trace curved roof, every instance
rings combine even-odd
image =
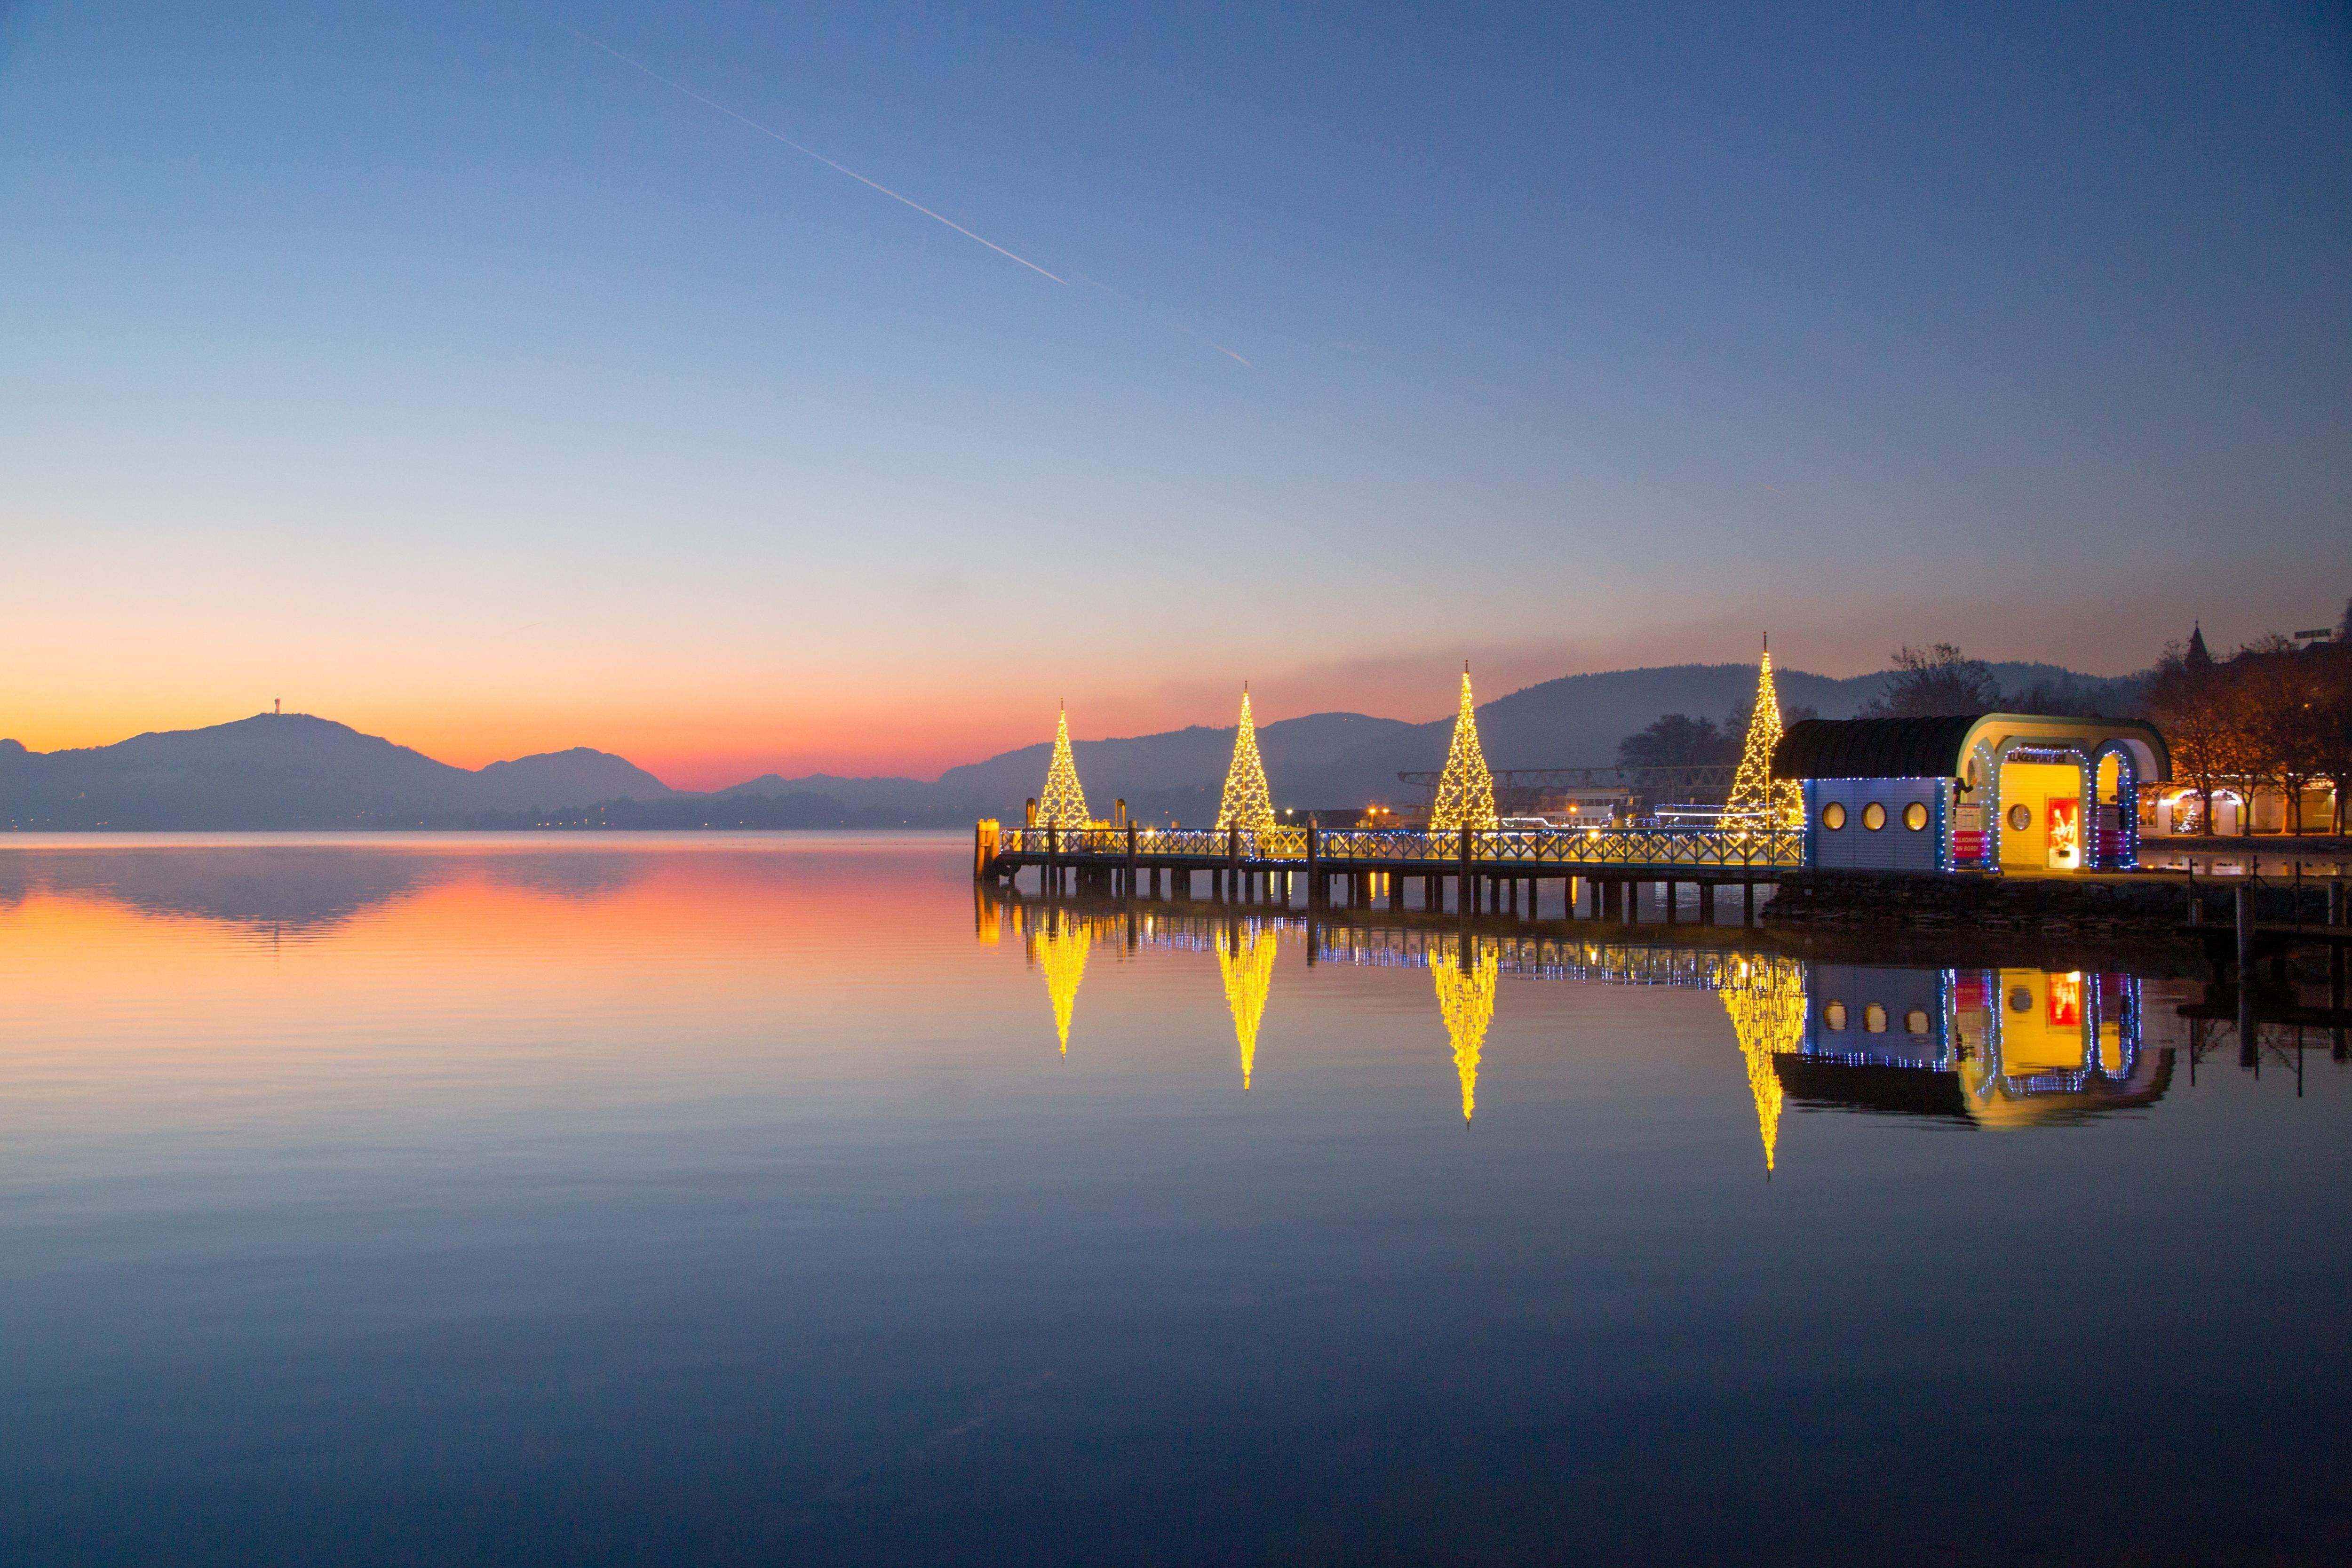
[[[1928,778],[1955,776],[1960,771],[1963,744],[1973,727],[1987,715],[1979,714],[1872,719],[1801,721],[1789,727],[1771,754],[1772,776],[1790,779],[1856,778]]]

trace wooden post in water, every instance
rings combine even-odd
[[[1756,884],[1752,881],[1743,882],[1743,926],[1753,927],[1756,922],[1756,905],[1755,895]]]
[[[1136,883],[1138,866],[1138,838],[1137,826],[1131,819],[1126,822],[1126,855],[1124,896],[1131,900],[1136,895]],[[1125,816],[1124,801],[1120,801],[1121,816]]]
[[[2254,879],[2249,874],[2237,888],[2235,914],[2238,982],[2242,996],[2249,994],[2254,981],[2255,913]]]
[[[1475,912],[1475,894],[1472,868],[1473,848],[1472,829],[1465,824],[1458,831],[1457,912],[1465,917]]]
[[[1319,848],[1318,844],[1318,828],[1315,818],[1310,816],[1306,829],[1305,858],[1308,907],[1312,909],[1318,900]]]
[[[1236,901],[1239,894],[1239,831],[1237,826],[1229,826],[1226,831],[1225,898],[1227,901]]]

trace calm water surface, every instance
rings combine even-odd
[[[8,1563],[286,1563],[2341,1562],[2350,1554],[2351,1071],[2326,1049],[2192,1058],[2180,986],[2108,971],[1803,964],[1764,949],[1494,942],[1371,919],[1308,933],[1294,921],[977,903],[962,839],[808,837],[0,847],[0,1551]]]

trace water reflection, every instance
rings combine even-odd
[[[2152,1104],[2169,1086],[2174,1052],[2145,1047],[2142,983],[2126,974],[2038,970],[1821,966],[1812,978],[1816,1003],[1807,1017],[1801,1049],[1777,1063],[1781,1083],[1804,1104],[1944,1118],[1992,1127],[2071,1119]]]
[[[1752,1099],[1766,1173],[1778,1168],[1783,1110],[1849,1110],[1922,1117],[1990,1128],[2060,1121],[2153,1104],[2169,1086],[2174,1052],[2145,1045],[2143,983],[2123,973],[1822,963],[1757,948],[1579,940],[1575,934],[1496,935],[1425,921],[1382,924],[1375,914],[1349,919],[1026,899],[979,893],[981,941],[993,944],[1007,928],[1023,935],[1032,965],[1044,973],[1064,1055],[1087,952],[1095,946],[1213,954],[1230,1011],[1246,1091],[1283,941],[1294,942],[1306,963],[1426,968],[1455,1071],[1465,1124],[1475,1117],[1480,1068],[1503,978],[1706,990],[1721,1000]]]
[[[1143,1562],[1188,1553],[1240,1561],[1654,1562],[1830,1559],[1900,1524],[1970,1562],[2046,1538],[2133,1560],[2336,1560],[2264,1548],[2310,1489],[2275,1470],[2275,1434],[2338,1452],[2352,1402],[2326,1302],[2344,1299],[2349,1069],[2314,1057],[2307,1100],[2267,1075],[2193,1072],[2187,985],[2093,961],[1883,963],[1873,951],[1739,931],[1479,924],[1372,912],[975,898],[960,841],[805,838],[735,844],[244,846],[202,852],[0,850],[0,1561]],[[1987,1453],[2032,1485],[1953,1488],[1953,1457]],[[2117,1302],[2147,1321],[2228,1323],[2208,1336],[2116,1333]],[[257,920],[302,936],[272,952],[252,940]],[[2012,1125],[2008,1141],[1914,1133]]]
[[[1251,1087],[1258,1034],[1270,992],[1278,943],[1276,934],[1254,922],[1234,921],[1226,940],[1216,951],[1227,1004],[1232,1016],[1240,1057],[1243,1090],[1245,1094]]]
[[[1793,959],[1759,953],[1726,963],[1717,989],[1731,1021],[1754,1099],[1768,1175],[1776,1167],[1779,1124],[1784,1096],[1777,1058],[1798,1047],[1803,1037],[1806,1018],[1806,978],[1804,966]]]
[[[1447,1034],[1461,1089],[1462,1110],[1465,1126],[1475,1115],[1476,1080],[1482,1045],[1493,1018],[1500,955],[1495,943],[1456,939],[1450,954],[1441,949],[1431,953],[1430,963],[1440,1014]]]

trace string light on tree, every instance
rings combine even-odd
[[[1258,1032],[1269,994],[1277,945],[1276,935],[1252,925],[1245,933],[1237,931],[1215,948],[1225,994],[1233,1017],[1240,1056],[1244,1093],[1250,1089]]]
[[[1772,1058],[1801,1046],[1808,1011],[1801,963],[1775,955],[1738,959],[1722,979],[1718,992],[1732,1022],[1754,1099],[1769,1176],[1776,1163],[1777,1132],[1785,1096]]]
[[[1087,932],[1059,919],[1058,915],[1050,930],[1032,934],[1032,957],[1046,982],[1061,1055],[1066,1057],[1075,998],[1084,976],[1090,943]]]
[[[1484,1038],[1493,1016],[1499,964],[1497,951],[1492,944],[1479,944],[1465,966],[1460,946],[1442,943],[1431,954],[1431,965],[1436,996],[1453,1051],[1461,1089],[1463,1113],[1466,1127],[1475,1112],[1475,1084]]]
[[[1090,826],[1091,819],[1076,767],[1066,721],[1066,708],[1064,704],[1057,719],[1056,734],[1046,782],[1039,798],[1038,826],[1080,830]]]
[[[1236,741],[1215,826],[1221,830],[1231,827],[1255,832],[1273,828],[1276,825],[1267,779],[1256,742],[1248,689],[1244,684]]]
[[[1781,737],[1782,728],[1769,657],[1768,636],[1761,658],[1758,690],[1739,763],[1723,818],[1724,826],[1759,831],[1799,828],[1802,822],[1801,791],[1795,780],[1775,780],[1770,773],[1770,758]]]
[[[1455,727],[1446,763],[1432,805],[1429,825],[1432,831],[1455,830],[1465,826],[1490,831],[1499,826],[1491,773],[1483,757],[1476,729],[1471,679],[1465,661]]]

